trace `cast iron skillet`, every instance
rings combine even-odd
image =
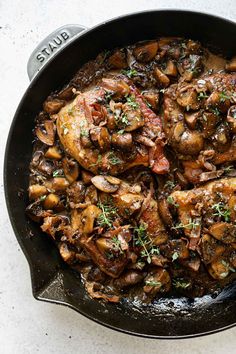
[[[29,263],[31,274],[33,294],[36,299],[66,305],[93,320],[106,326],[126,333],[153,338],[184,338],[213,333],[236,325],[236,282],[224,290],[217,296],[206,296],[202,298],[191,300],[185,298],[175,299],[161,299],[155,304],[143,306],[137,303],[130,304],[126,301],[120,304],[107,304],[101,303],[88,297],[78,275],[63,263],[56,248],[50,238],[40,232],[39,226],[28,219],[25,214],[25,208],[27,204],[28,169],[32,151],[32,131],[34,124],[34,118],[41,108],[43,102],[50,92],[63,86],[73,75],[78,68],[103,50],[126,45],[145,39],[152,39],[158,36],[181,36],[200,40],[203,45],[221,49],[222,53],[228,57],[236,54],[235,42],[236,34],[236,24],[224,19],[205,14],[186,11],[172,10],[162,10],[158,11],[149,11],[120,17],[99,25],[76,36],[71,40],[72,35],[82,29],[75,26],[62,28],[47,39],[52,44],[55,38],[70,42],[59,51],[51,45],[51,51],[57,52],[55,56],[49,60],[31,82],[17,109],[10,131],[6,148],[4,172],[6,200],[11,221],[17,238]],[[46,57],[52,57],[49,53],[49,42],[43,43],[33,54],[28,69],[29,77],[33,76],[36,65],[46,63]],[[64,40],[62,34],[63,30],[66,34]]]

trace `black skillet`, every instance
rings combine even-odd
[[[28,166],[31,158],[34,118],[41,109],[44,100],[50,92],[63,86],[73,75],[80,66],[96,56],[99,52],[119,46],[124,46],[145,39],[152,39],[158,36],[180,36],[200,40],[203,45],[219,49],[226,58],[236,54],[235,40],[236,36],[236,24],[227,20],[206,14],[175,10],[162,10],[158,11],[149,11],[120,17],[97,26],[89,30],[82,31],[83,27],[77,26],[66,26],[56,31],[43,42],[32,55],[28,68],[30,78],[35,75],[20,103],[15,115],[10,131],[6,148],[4,172],[6,200],[11,221],[17,238],[29,263],[31,274],[33,294],[36,299],[66,305],[95,321],[106,326],[126,333],[153,338],[184,338],[213,333],[236,325],[236,283],[232,284],[216,296],[206,296],[202,298],[191,300],[185,298],[175,299],[162,299],[151,305],[142,306],[138,303],[104,304],[88,297],[78,276],[62,262],[57,250],[50,238],[40,232],[39,226],[26,218],[25,209],[27,204]],[[34,73],[41,67],[40,73]],[[79,35],[72,36],[80,31]]]

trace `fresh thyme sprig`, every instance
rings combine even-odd
[[[212,207],[212,209],[216,212],[212,215],[217,216],[223,218],[226,222],[230,221],[230,219],[231,211],[227,208],[223,202],[221,202],[214,204]]]

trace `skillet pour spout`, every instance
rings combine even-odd
[[[229,58],[236,54],[234,44],[236,33],[236,24],[225,19],[202,13],[178,10],[154,10],[122,16],[106,22],[87,31],[83,26],[76,25],[64,26],[52,34],[36,48],[31,57],[28,67],[28,74],[32,80],[17,109],[9,133],[5,154],[4,177],[5,196],[11,222],[18,241],[29,263],[31,274],[33,295],[39,300],[66,305],[87,317],[105,326],[125,333],[152,338],[172,339],[193,337],[217,332],[235,326],[236,322],[236,283],[229,285],[220,292],[200,298],[189,299],[184,297],[176,298],[167,298],[163,297],[151,304],[145,304],[135,301],[131,303],[127,299],[117,304],[103,303],[90,298],[85,291],[81,277],[71,269],[62,261],[57,249],[51,239],[44,236],[37,226],[26,217],[25,212],[27,204],[27,193],[29,175],[28,168],[32,154],[32,130],[34,126],[34,118],[39,111],[45,99],[49,93],[63,86],[78,68],[104,50],[109,50],[147,39],[154,39],[161,36],[175,36],[191,38],[198,40],[205,46],[213,50],[218,47],[225,57]]]

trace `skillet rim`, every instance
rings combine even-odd
[[[74,42],[85,36],[89,32],[93,32],[103,27],[107,24],[111,24],[122,19],[128,20],[133,17],[151,13],[172,13],[193,14],[202,17],[214,19],[217,21],[222,21],[230,24],[236,27],[236,21],[230,20],[223,17],[207,13],[207,12],[177,9],[168,9],[163,8],[159,9],[152,9],[124,14],[102,22],[74,36],[67,45],[55,53],[53,57],[49,59],[36,75],[33,78],[26,90],[19,103],[11,123],[6,144],[4,159],[3,175],[4,185],[4,192],[8,213],[13,230],[17,240],[27,260],[30,270],[32,294],[36,300],[58,304],[69,307],[87,318],[108,328],[115,330],[119,332],[144,338],[159,339],[182,339],[193,338],[217,333],[236,326],[236,321],[226,326],[220,327],[216,329],[203,332],[184,335],[174,335],[168,336],[152,335],[130,331],[107,323],[94,317],[88,313],[80,309],[65,301],[52,299],[40,296],[35,290],[34,284],[36,283],[33,267],[35,263],[26,250],[22,238],[20,230],[18,230],[15,224],[14,217],[10,204],[8,193],[9,188],[7,175],[8,168],[7,163],[12,137],[17,121],[18,115],[29,92],[42,75],[47,69],[50,64],[54,61],[57,56],[74,44]]]

